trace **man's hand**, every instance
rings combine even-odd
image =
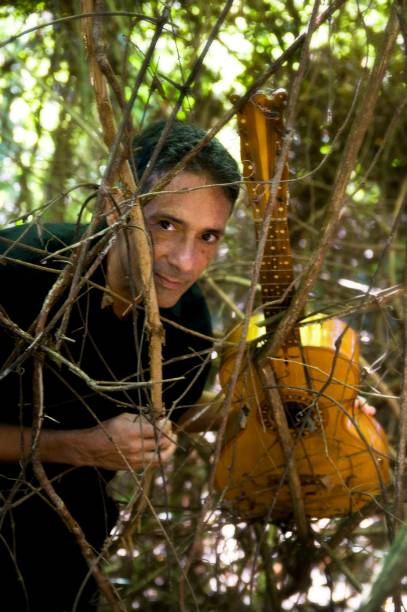
[[[172,431],[170,422],[166,419],[159,420],[155,428],[143,417],[128,413],[124,413],[94,427],[84,430],[80,450],[80,464],[93,466],[111,470],[138,469],[148,466],[156,467],[170,459],[176,448],[176,436]]]
[[[376,414],[376,410],[374,406],[370,405],[366,399],[362,396],[357,396],[354,402],[354,409],[359,409],[367,415],[369,416],[373,416]]]

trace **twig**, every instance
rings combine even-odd
[[[339,558],[335,552],[329,545],[322,541],[320,544],[322,548],[326,551],[331,559],[337,566],[340,571],[347,577],[349,581],[356,590],[361,593],[363,589],[361,584],[349,569],[343,561]]]
[[[373,113],[378,97],[383,78],[396,41],[398,31],[396,18],[393,11],[384,34],[382,48],[378,50],[374,66],[368,80],[366,88],[350,130],[332,190],[331,198],[328,204],[320,243],[310,258],[310,262],[302,277],[302,282],[275,334],[264,353],[275,354],[285,341],[291,329],[299,317],[306,303],[309,293],[316,282],[326,254],[331,246],[340,216],[347,186],[366,132],[373,118]]]
[[[88,542],[83,531],[66,506],[62,498],[57,494],[46,473],[40,459],[38,449],[38,444],[43,417],[43,410],[44,406],[43,399],[44,392],[43,385],[43,356],[36,355],[34,359],[33,386],[33,397],[34,411],[32,441],[32,459],[33,471],[39,482],[53,504],[59,515],[69,530],[73,533],[84,556],[99,588],[111,606],[112,612],[121,612],[112,588],[107,578],[99,568],[98,563],[98,559],[91,546]]]
[[[79,14],[71,15],[63,17],[39,24],[10,37],[4,41],[0,43],[0,48],[5,46],[25,35],[43,28],[59,24],[65,22],[96,16],[96,15],[105,17],[118,16],[128,16],[153,23],[157,22],[155,18],[143,15],[143,14],[125,11],[105,11],[96,13],[92,11],[90,12],[83,12]]]
[[[205,281],[213,291],[217,293],[218,297],[222,299],[237,316],[240,319],[244,319],[244,314],[242,311],[222,289],[208,274],[205,278]]]
[[[35,354],[33,362],[33,403],[34,409],[32,423],[32,454],[31,458],[34,473],[40,485],[44,490],[54,505],[55,509],[68,528],[75,536],[79,546],[101,591],[112,605],[113,612],[119,612],[111,586],[98,567],[97,558],[94,554],[80,526],[65,506],[64,502],[56,492],[45,471],[39,455],[39,441],[44,415],[43,361],[44,363],[44,354]],[[45,298],[35,326],[35,335],[41,337],[48,317],[51,310],[61,294],[70,278],[71,271],[68,265],[59,276]]]
[[[251,97],[258,90],[300,49],[306,39],[307,33],[305,32],[298,36],[286,51],[275,61],[271,65],[263,74],[259,76],[246,91],[231,107],[223,116],[207,133],[200,143],[199,143],[184,156],[177,165],[154,185],[154,190],[159,191],[193,159],[216,135],[222,128]],[[335,0],[318,18],[315,23],[315,30],[330,18],[336,11],[347,0]]]
[[[363,356],[360,356],[360,364],[364,369],[368,378],[370,378],[374,386],[380,393],[380,397],[387,403],[396,419],[399,419],[400,415],[400,405],[398,399],[392,394],[391,390],[385,382],[370,366],[370,365]]]
[[[209,131],[204,139],[182,159],[177,166],[154,186],[155,190],[159,191],[201,150],[206,146],[223,126],[233,117],[237,110],[247,102],[256,90],[260,88],[302,45],[306,36],[304,32],[294,42],[287,51],[282,54],[252,85],[246,92],[224,115],[220,121]],[[239,377],[246,345],[246,339],[250,314],[249,305],[246,309],[246,318],[243,324],[241,337],[237,349],[234,365],[234,369],[228,383],[222,409],[222,420],[218,432],[217,442],[214,451],[213,466],[218,463],[222,445],[222,441],[225,433],[228,414],[236,384]],[[321,15],[317,21],[315,28],[324,23],[346,0],[337,0],[325,11]],[[191,554],[188,564],[190,566],[202,527],[196,530],[194,542],[191,548]],[[201,525],[210,503],[211,495],[208,495],[201,511]],[[208,485],[210,494],[213,490],[215,470],[212,469]]]
[[[405,561],[407,553],[407,525],[404,525],[398,533],[385,559],[381,570],[371,589],[370,593],[366,599],[366,603],[359,607],[359,612],[376,612],[381,609],[383,602],[399,588],[401,580],[406,575],[406,570]]]
[[[49,346],[46,341],[46,335],[41,335],[43,342],[39,341],[35,342],[35,337],[20,328],[0,310],[0,323],[13,334],[27,343],[30,354],[34,351],[39,354],[43,353],[59,365],[63,365],[79,378],[94,391],[101,392],[123,391],[138,388],[147,387],[153,385],[152,381],[130,382],[97,381],[90,377],[80,368],[60,353]],[[174,382],[183,378],[178,376],[177,378],[167,379],[158,382]],[[5,368],[2,373],[2,377],[6,377],[10,372],[12,368]],[[30,350],[34,344],[35,348]]]
[[[401,520],[404,520],[403,503],[403,483],[402,479],[405,468],[405,457],[407,441],[407,294],[405,294],[403,299],[404,323],[404,342],[403,351],[404,357],[403,361],[402,382],[400,409],[399,437],[395,484],[395,507],[394,512],[395,516]],[[406,247],[404,281],[407,290],[407,244]]]
[[[172,111],[162,131],[146,168],[140,180],[140,188],[141,192],[154,170],[154,167],[169,132],[184,99],[193,84],[201,69],[205,58],[212,44],[216,38],[225,19],[232,5],[234,0],[226,0],[223,8],[213,28],[210,33],[202,51],[192,67],[189,75],[180,89],[180,93]],[[161,191],[164,186],[182,169],[187,165],[187,161],[191,160],[208,142],[207,138],[205,137],[172,169],[162,178],[160,178],[154,190]]]
[[[277,385],[274,373],[270,365],[269,356],[274,353],[262,350],[257,359],[260,376],[276,425],[279,440],[286,462],[288,483],[293,505],[293,512],[297,526],[300,539],[304,542],[310,539],[311,531],[306,516],[301,484],[294,456],[294,446],[284,407]],[[292,137],[292,131],[301,84],[304,78],[308,58],[310,41],[316,25],[319,5],[319,1],[315,0],[311,18],[301,51],[300,66],[294,81],[290,98],[287,121],[287,135],[283,140],[282,148],[273,179],[270,199],[263,223],[256,260],[261,263],[265,251],[271,219],[276,208],[278,189],[283,173]],[[258,283],[258,276],[254,276],[253,283]],[[294,320],[287,332],[287,336],[294,324]],[[257,275],[261,269],[257,265]]]

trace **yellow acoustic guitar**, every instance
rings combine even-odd
[[[288,306],[293,292],[293,267],[287,220],[288,194],[288,167],[285,161],[277,196],[271,204],[271,182],[275,173],[284,131],[283,113],[286,102],[286,91],[278,90],[268,96],[258,92],[238,113],[238,121],[244,177],[258,237],[267,206],[274,205],[260,275],[264,315],[251,318],[248,336],[248,347],[238,382],[235,388],[224,442],[219,461],[215,469],[215,485],[226,505],[240,516],[252,518],[287,519],[292,511],[290,491],[286,479],[286,465],[271,412],[253,358],[256,347],[274,330],[270,320]],[[284,347],[270,357],[294,442],[294,456],[300,479],[306,514],[311,517],[341,516],[359,509],[381,491],[390,481],[389,452],[386,435],[377,420],[354,407],[360,380],[358,335],[343,321],[336,318],[325,320],[317,316],[307,321],[293,331]],[[222,356],[220,371],[221,384],[225,390],[234,367],[237,348],[229,346]],[[237,347],[242,331],[239,325],[228,338]],[[265,327],[258,326],[261,320],[266,321]]]

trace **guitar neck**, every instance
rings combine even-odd
[[[238,126],[240,138],[244,179],[247,189],[255,226],[257,244],[261,233],[265,217],[271,206],[271,215],[264,254],[262,260],[259,280],[261,287],[262,300],[265,318],[268,321],[288,307],[293,291],[293,264],[288,227],[288,163],[285,159],[278,187],[273,181],[277,170],[284,132],[283,112],[286,102],[286,92],[280,89],[267,96],[261,93],[255,94],[238,113]],[[266,324],[267,330],[272,331],[272,322]]]

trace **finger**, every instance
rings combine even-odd
[[[137,449],[138,448],[140,453],[145,453],[150,452],[152,453],[157,452],[157,444],[155,439],[153,438],[149,438],[147,439],[141,439],[137,445]]]
[[[168,437],[172,438],[172,422],[167,418],[163,418],[156,421],[152,423],[142,416],[137,418],[136,422],[140,424],[143,435],[147,435],[150,437],[163,438]]]
[[[177,437],[173,430],[173,425],[171,421],[167,418],[162,418],[164,419],[159,419],[156,423],[158,430],[158,435],[161,444],[165,444],[167,445],[172,442],[177,443]]]
[[[164,448],[159,448],[154,454],[154,460],[157,465],[168,462],[168,460],[172,457],[174,453],[176,448],[175,444],[171,443],[168,447]]]
[[[376,408],[371,405],[367,403],[362,407],[362,411],[366,414],[370,416],[372,416],[376,414]]]
[[[168,417],[160,419],[156,422],[157,427],[162,431],[168,434],[172,432],[173,423],[172,422]]]
[[[370,405],[365,397],[361,396],[357,396],[355,400],[354,405],[355,408],[360,410],[367,415],[372,416],[376,414],[376,410],[374,406]]]
[[[176,445],[177,443],[177,435],[172,432],[171,431],[169,435],[164,434],[160,434],[159,441],[159,446],[161,449],[165,449],[171,446],[172,445]]]
[[[161,461],[166,462],[172,457],[177,447],[176,443],[172,443],[168,446],[169,447],[160,452],[160,457]]]
[[[163,464],[167,463],[173,454],[174,451],[172,447],[164,451],[154,452],[146,452],[140,461],[140,465],[145,468],[146,467],[158,467]]]
[[[132,423],[131,426],[133,430],[140,438],[145,439],[149,439],[156,440],[156,432],[154,426],[146,422],[141,422],[137,420]]]

